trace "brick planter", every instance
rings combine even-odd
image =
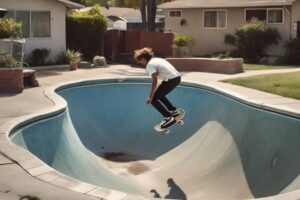
[[[0,94],[15,93],[19,93],[23,91],[23,69],[19,68],[0,68]]]
[[[167,58],[168,61],[179,71],[188,71],[209,72],[214,73],[231,74],[239,73],[243,72],[243,59],[241,58],[224,59],[198,58]]]

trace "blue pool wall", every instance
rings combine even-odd
[[[164,154],[186,140],[207,123],[211,121],[217,121],[229,131],[238,148],[246,178],[252,192],[256,197],[260,197],[278,194],[285,187],[297,177],[300,171],[300,120],[296,118],[250,106],[213,91],[208,90],[196,85],[183,84],[167,96],[177,106],[186,109],[185,125],[182,127],[174,126],[169,135],[157,134],[152,127],[161,120],[162,116],[150,106],[145,105],[145,100],[149,94],[150,84],[146,82],[138,83],[129,81],[119,82],[115,80],[102,82],[83,84],[79,86],[61,88],[58,92],[68,103],[68,110],[62,114],[49,119],[42,120],[22,128],[13,134],[13,141],[18,144],[28,149],[49,165],[58,170],[71,176],[94,183],[99,181],[99,177],[95,180],[94,174],[99,174],[101,185],[112,188],[134,192],[133,185],[121,181],[101,166],[92,163],[97,160],[97,156],[107,152],[125,152],[133,155],[138,159],[148,159],[152,160]],[[80,177],[85,169],[87,163],[91,163],[88,176]],[[80,170],[76,167],[72,169],[72,163],[76,163]]]

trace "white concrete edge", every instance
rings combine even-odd
[[[125,80],[132,80],[141,81],[150,80],[148,76],[137,77],[131,76],[124,77],[124,76],[117,77],[113,76],[114,77],[92,78],[60,83],[49,87],[44,90],[44,96],[53,102],[54,106],[46,109],[41,110],[31,114],[16,118],[0,126],[0,135],[3,140],[0,141],[0,152],[19,165],[26,171],[34,177],[55,186],[95,197],[102,199],[124,200],[127,196],[130,200],[131,194],[134,199],[146,199],[146,198],[138,195],[126,193],[97,186],[74,179],[59,172],[47,165],[27,150],[21,147],[16,145],[10,140],[9,136],[15,128],[31,122],[37,120],[65,111],[67,108],[67,102],[60,96],[56,92],[57,90],[72,87],[73,84],[77,85],[87,85],[96,81],[113,80],[118,82],[122,82]],[[224,89],[220,86],[215,86],[209,83],[208,84],[200,83],[196,81],[183,80],[182,84],[186,86],[194,86],[216,92],[238,101],[255,107],[300,118],[300,110],[287,110],[283,107],[279,107],[275,105],[258,104],[257,102],[253,102],[248,98],[233,91],[232,90]],[[294,196],[295,191],[284,194],[278,194],[282,197],[288,195]],[[269,199],[274,197],[266,197]]]
[[[196,81],[182,81],[184,84],[193,86],[193,85],[197,86],[202,86],[203,89],[207,89],[211,91],[213,91],[242,103],[256,108],[281,114],[300,119],[300,109],[296,109],[288,105],[281,105],[270,103],[269,104],[267,98],[262,101],[258,101],[258,100],[254,98],[248,97],[235,91],[230,89],[225,88],[227,89],[222,88],[222,86],[218,85],[214,85],[211,83],[200,83]],[[278,99],[282,98],[283,99],[288,99],[288,98],[276,95],[270,94],[271,95],[278,98]],[[254,92],[261,93],[263,92],[257,90]],[[298,100],[290,99],[296,101]]]

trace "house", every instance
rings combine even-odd
[[[26,40],[25,49],[25,56],[27,56],[35,49],[41,48],[45,48],[50,49],[50,53],[49,57],[53,62],[56,58],[57,54],[58,54],[66,49],[66,33],[65,18],[67,9],[74,8],[80,8],[85,7],[81,5],[68,0],[4,0],[0,0],[0,6],[8,11],[5,16],[7,18],[13,18],[23,23],[23,36]]]
[[[162,4],[158,7],[165,11],[165,28],[171,29],[172,32],[189,34],[194,39],[195,43],[192,47],[192,55],[199,55],[210,54],[214,52],[232,49],[233,47],[224,44],[224,36],[228,33],[234,33],[239,26],[254,17],[255,17],[266,22],[269,27],[277,28],[282,38],[280,44],[269,47],[267,54],[275,57],[284,55],[285,53],[284,43],[291,38],[300,37],[300,0],[214,0],[177,0],[172,2]]]
[[[112,7],[100,7],[100,11],[107,17],[108,21],[108,29],[120,29],[134,31],[141,30],[143,29],[142,22],[141,13],[139,9],[130,8]],[[157,11],[156,20],[156,28],[159,29],[164,27],[164,13],[159,10]],[[91,7],[86,7],[88,8],[83,8],[79,10],[83,12],[87,11],[91,9]]]

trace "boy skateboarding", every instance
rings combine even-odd
[[[139,49],[134,51],[134,57],[137,62],[142,65],[145,66],[147,71],[150,75],[152,79],[152,83],[151,90],[149,96],[146,101],[147,104],[151,104],[165,117],[160,124],[161,128],[163,129],[168,127],[175,123],[176,123],[176,117],[180,115],[180,110],[173,106],[171,102],[167,99],[166,95],[172,91],[176,86],[180,84],[181,79],[180,73],[167,61],[165,59],[153,57],[154,53],[151,48],[145,48]],[[162,83],[157,87],[158,82],[158,78],[162,80]]]

